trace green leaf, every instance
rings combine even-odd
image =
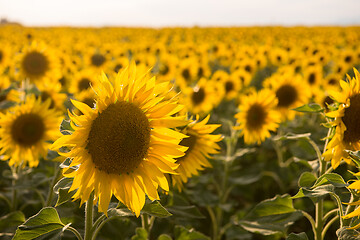
[[[73,191],[69,192],[69,189],[65,189],[61,188],[58,191],[58,197],[55,207],[56,207],[70,200],[75,193],[75,191]]]
[[[344,181],[344,180],[341,175],[334,173],[328,173],[319,177],[315,183],[312,187],[312,188],[316,188],[316,187],[328,184],[331,184],[336,187],[345,187],[349,185]]]
[[[295,196],[291,197],[291,199],[295,199],[305,197],[314,198],[318,198],[323,197],[330,193],[333,193],[335,189],[333,185],[329,184],[325,185],[323,185],[315,188],[313,189],[300,188],[298,192]]]
[[[303,216],[301,212],[302,211],[295,211],[295,212],[284,214],[275,215],[263,217],[256,220],[251,221],[243,220],[239,222],[239,225],[246,230],[250,232],[257,233],[264,235],[271,235],[281,233],[286,233],[288,227],[292,225],[292,224]]]
[[[336,232],[338,239],[339,240],[357,240],[360,238],[358,238],[360,233],[358,231],[351,229],[345,228],[347,227],[343,227],[339,229]]]
[[[289,234],[287,238],[285,239],[288,240],[308,240],[308,238],[306,234],[306,233],[303,232],[298,234],[293,233]]]
[[[265,200],[256,205],[254,209],[247,215],[246,219],[258,219],[256,218],[267,216],[281,214],[290,213],[296,211],[296,210],[293,206],[292,200],[291,199],[289,195],[285,195],[281,196],[278,195],[274,197],[275,198]]]
[[[143,228],[136,228],[136,235],[132,236],[131,240],[146,240],[148,239],[148,235],[147,231]]]
[[[172,239],[169,235],[165,234],[161,234],[158,238],[157,240],[172,240]]]
[[[310,104],[306,104],[302,106],[292,109],[292,110],[300,112],[312,113],[316,113],[321,112],[325,109],[323,108],[318,104],[314,103],[308,103]]]
[[[110,208],[109,210],[108,208],[107,214],[108,212],[108,217],[114,216],[125,217],[130,216],[134,216],[134,215],[129,209],[125,208]]]
[[[192,228],[190,229],[186,229],[185,227],[177,225],[176,227],[175,225],[175,239],[178,240],[200,240],[198,239],[205,240],[209,240],[211,239],[202,233],[196,231]]]
[[[250,232],[265,235],[271,235],[280,233],[284,233],[286,232],[288,227],[294,223],[297,220],[302,217],[302,216],[301,212],[295,212],[293,213],[276,216],[269,218],[267,218],[266,222],[265,220],[257,221],[248,221],[244,220],[239,223],[241,227]]]
[[[71,126],[70,124],[70,120],[63,119],[60,125],[60,132],[65,135],[71,135],[74,130]]]
[[[22,239],[26,240],[33,239],[48,233],[63,229],[66,226],[61,221],[57,212],[55,208],[47,207],[40,210],[40,212],[33,216],[28,219],[24,224],[20,225],[16,231],[15,235],[13,239],[15,240]]]
[[[25,221],[25,217],[23,213],[20,211],[14,211],[16,212],[12,212],[0,218],[0,232],[5,229],[9,227],[12,227],[17,226],[24,222]]]
[[[149,204],[145,204],[142,210],[141,211],[142,213],[146,213],[152,216],[159,217],[159,218],[163,218],[171,216],[172,214],[167,211],[160,203],[159,201],[154,201]]]
[[[316,182],[317,178],[310,172],[304,172],[300,177],[298,182],[298,186],[301,187],[309,187],[314,186],[312,185]]]
[[[322,126],[326,128],[332,128],[333,126],[331,123],[327,122],[325,123],[321,123]]]
[[[282,136],[277,136],[272,139],[276,141],[277,141],[281,140],[279,141],[285,140],[289,140],[304,139],[304,138],[307,139],[311,136],[311,133],[297,134],[292,133],[288,133]]]
[[[301,212],[296,210],[293,206],[291,198],[287,194],[282,196],[275,196],[274,198],[265,200],[256,205],[254,209],[247,215],[237,223],[246,230],[250,232],[257,233],[265,235],[270,235],[275,234],[280,232],[285,233],[290,225],[303,216]]]
[[[175,206],[167,207],[167,210],[177,217],[179,217],[200,219],[206,218],[201,213],[195,206],[191,205],[192,206]]]
[[[62,189],[69,189],[71,186],[73,182],[73,179],[72,178],[68,178],[64,177],[65,178],[60,179],[55,185],[53,188],[53,191],[57,194],[59,194],[59,190]]]

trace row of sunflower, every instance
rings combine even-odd
[[[273,239],[295,238],[333,239],[357,236],[358,216],[359,181],[350,184],[360,166],[358,114],[360,77],[356,68],[360,67],[359,27],[283,28],[279,27],[227,28],[167,28],[163,29],[123,28],[27,28],[16,26],[2,26],[0,30],[0,142],[3,177],[0,182],[1,212],[0,227],[3,238],[26,239],[54,237],[88,239]]]

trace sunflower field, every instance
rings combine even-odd
[[[270,27],[176,28],[77,28],[65,27],[33,28],[14,25],[0,26],[0,198],[0,239],[73,239],[190,240],[201,239],[224,240],[337,240],[360,239],[360,34],[360,27]]]

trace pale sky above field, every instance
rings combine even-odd
[[[184,0],[180,1],[170,0],[104,0],[100,1],[88,0],[0,0],[0,18],[6,18],[11,21],[16,21],[28,26],[44,26],[59,25],[82,26],[147,26],[151,27],[174,26],[208,26],[257,25],[360,25],[360,0]]]

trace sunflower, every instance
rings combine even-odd
[[[71,85],[69,89],[73,94],[79,93],[83,91],[85,91],[89,89],[95,85],[97,81],[96,80],[97,74],[91,69],[85,69],[81,71],[80,71],[76,74],[73,77],[72,82],[71,80]]]
[[[94,71],[98,73],[103,70],[106,71],[110,63],[109,54],[107,54],[97,49],[94,48],[88,52],[84,57],[85,68],[90,68]]]
[[[351,162],[346,150],[351,150],[356,151],[360,150],[360,128],[358,123],[360,120],[360,81],[360,74],[354,67],[355,78],[347,77],[348,82],[341,80],[340,84],[342,91],[329,91],[330,96],[339,104],[338,110],[326,113],[326,116],[334,119],[331,123],[335,128],[335,134],[326,147],[326,151],[323,155],[326,161],[331,161],[333,169],[337,168],[342,160],[346,160],[347,164]]]
[[[358,207],[353,211],[342,217],[345,219],[353,218],[355,217],[359,217],[360,215],[360,209],[359,204],[360,206],[360,200],[356,201],[348,204],[351,205],[358,205]],[[347,188],[357,190],[355,191],[359,191],[360,189],[360,180],[355,180],[354,182],[350,184]],[[354,226],[349,228],[350,229],[356,229],[360,227],[360,223]],[[356,173],[354,173],[352,174],[358,178],[359,178],[360,174],[360,172]]]
[[[230,75],[226,72],[221,70],[217,70],[213,75],[212,79],[222,85],[223,85],[224,92],[226,100],[230,101],[231,100],[237,97],[238,93],[239,92],[242,85],[242,84],[241,80],[240,82],[238,76],[232,75]],[[242,70],[237,70],[240,71]]]
[[[4,69],[10,65],[11,63],[11,47],[7,44],[3,42],[0,42],[0,75],[4,70]]]
[[[275,78],[271,78],[271,88],[274,92],[278,101],[276,109],[280,112],[283,120],[289,120],[294,119],[296,112],[291,110],[294,108],[299,107],[305,104],[310,100],[311,94],[309,86],[305,83],[300,75],[291,75],[285,74],[281,76],[276,76]]]
[[[73,177],[73,183],[69,191],[77,190],[73,198],[81,200],[81,204],[89,199],[90,193],[94,191],[94,201],[98,203],[99,211],[106,213],[112,194],[138,216],[145,202],[145,194],[152,200],[159,199],[157,190],[159,186],[166,191],[170,190],[164,173],[176,174],[175,169],[179,166],[175,162],[174,158],[182,157],[187,148],[182,146],[178,145],[184,136],[171,128],[183,126],[187,123],[184,116],[172,117],[184,107],[178,104],[176,99],[163,100],[166,94],[167,82],[156,84],[155,77],[149,79],[147,75],[136,77],[136,67],[133,62],[130,66],[119,72],[113,86],[104,73],[98,79],[94,90],[96,94],[96,105],[93,109],[84,103],[72,100],[73,105],[84,114],[80,116],[69,113],[72,125],[75,130],[72,135],[65,135],[60,138],[52,145],[52,149],[58,149],[64,146],[72,148],[69,152],[59,152],[63,155],[72,159],[70,166],[64,172],[65,177]],[[78,166],[77,170],[72,172],[67,171],[74,166]]]
[[[239,69],[231,73],[231,78],[233,79],[237,79],[239,82],[241,86],[241,88],[246,87],[250,85],[252,79],[252,75],[243,69]]]
[[[279,113],[273,109],[278,105],[278,101],[275,95],[271,90],[267,89],[263,89],[258,92],[253,92],[248,96],[244,96],[241,103],[239,107],[240,111],[235,116],[239,125],[234,128],[242,131],[240,134],[244,136],[244,140],[246,144],[251,144],[255,143],[259,144],[271,135],[269,131],[275,131],[278,127],[280,122],[281,122]]]
[[[316,66],[311,66],[304,69],[304,78],[306,83],[310,86],[312,93],[316,92],[318,89],[321,83],[321,81],[323,77],[322,67],[319,65],[314,65]]]
[[[2,160],[6,160],[10,159],[9,164],[10,166],[14,165],[17,166],[21,165],[24,166],[28,163],[30,167],[35,167],[38,165],[40,157],[45,157],[48,149],[51,144],[47,141],[53,141],[60,135],[58,131],[59,125],[61,121],[61,113],[56,111],[55,109],[49,109],[50,104],[50,100],[42,103],[40,99],[36,99],[35,95],[31,95],[26,98],[24,102],[11,108],[5,113],[0,113],[0,134],[2,137],[0,141],[0,145],[1,149],[0,154],[4,155]]]
[[[186,110],[194,114],[198,114],[203,115],[208,113],[221,102],[224,94],[224,89],[223,85],[216,81],[201,78],[194,87],[186,87],[182,88],[183,95],[181,99],[186,106]]]
[[[62,87],[60,82],[56,82],[45,80],[42,82],[37,84],[37,86],[40,92],[39,97],[40,97],[42,101],[47,101],[45,100],[50,99],[51,105],[50,103],[50,108],[54,108],[63,112],[65,111],[65,108],[64,103],[67,98],[67,94],[63,93],[60,92]]]
[[[197,76],[198,72],[197,63],[195,59],[193,58],[189,58],[191,59],[186,59],[179,62],[178,70],[177,68],[176,80],[176,84],[182,88],[186,87],[187,86],[191,86],[195,80]]]
[[[22,53],[17,56],[16,60],[17,76],[17,80],[23,80],[27,78],[34,83],[41,82],[44,78],[53,79],[57,79],[61,76],[59,63],[56,58],[56,55],[53,50],[52,50],[43,43],[33,41],[30,46],[26,46],[23,50]]]
[[[212,135],[211,133],[221,126],[220,124],[207,124],[211,115],[209,115],[200,122],[197,114],[196,120],[190,123],[184,128],[181,131],[181,133],[189,137],[183,139],[179,144],[188,148],[183,157],[178,158],[176,162],[180,166],[176,169],[177,175],[172,175],[173,185],[177,187],[180,192],[183,187],[183,183],[186,183],[191,176],[198,175],[198,171],[204,170],[204,167],[211,167],[211,165],[207,159],[207,158],[211,158],[210,154],[214,154],[218,153],[220,148],[217,143],[217,142],[221,141],[223,137],[220,135]]]

